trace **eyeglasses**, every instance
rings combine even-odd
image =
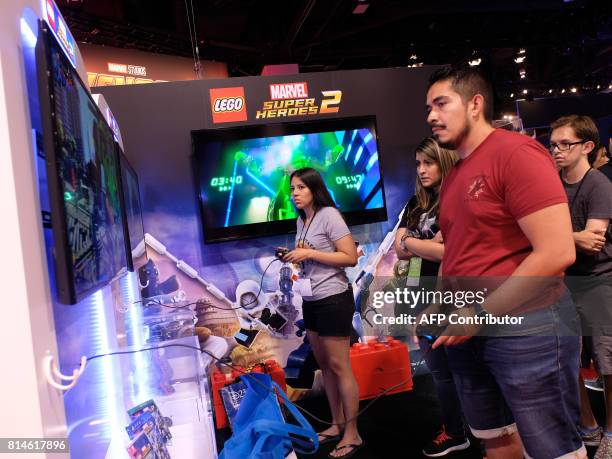
[[[549,150],[552,154],[556,148],[560,151],[566,151],[570,150],[572,146],[579,144],[583,144],[587,142],[588,141],[578,141],[574,142],[565,142],[555,143],[551,142],[550,145]]]

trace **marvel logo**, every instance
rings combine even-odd
[[[306,82],[298,82],[296,83],[272,84],[269,86],[270,90],[270,96],[271,100],[288,99],[303,99],[308,98],[308,90]]]

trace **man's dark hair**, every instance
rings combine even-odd
[[[437,70],[430,76],[427,91],[434,84],[441,81],[450,81],[452,89],[460,95],[464,103],[471,99],[477,94],[483,95],[484,103],[484,107],[483,114],[486,121],[492,123],[494,110],[493,103],[493,92],[491,83],[484,73],[473,67],[464,67],[446,66]]]
[[[550,130],[551,134],[556,129],[567,126],[571,127],[574,131],[575,135],[582,141],[590,141],[594,143],[594,148],[588,155],[589,164],[593,164],[597,156],[600,145],[599,132],[596,125],[591,117],[583,115],[573,115],[564,116],[551,123]]]

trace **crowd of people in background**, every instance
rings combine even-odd
[[[503,278],[484,303],[463,313],[476,316],[527,313],[528,319],[520,334],[504,337],[502,333],[483,333],[479,326],[449,326],[436,337],[420,337],[419,342],[435,383],[444,423],[441,432],[423,448],[424,455],[437,458],[470,446],[463,422],[464,418],[473,436],[483,442],[488,459],[539,458],[587,458],[585,445],[597,447],[595,459],[612,458],[612,259],[612,182],[610,155],[592,118],[572,114],[551,122],[548,152],[544,145],[523,134],[492,128],[493,95],[490,83],[478,70],[447,67],[435,72],[430,79],[426,102],[432,137],[424,140],[416,151],[417,178],[416,193],[406,207],[394,245],[399,259],[409,259],[411,268],[418,263],[422,276],[460,279],[464,277]],[[579,366],[590,366],[592,361],[599,374],[606,401],[606,424],[600,427],[594,417]],[[560,326],[576,320],[578,332],[569,333]],[[540,279],[562,279],[561,286],[544,282]]]
[[[477,321],[444,325],[433,335],[414,328],[421,351],[432,375],[444,422],[439,433],[422,447],[424,456],[441,457],[470,447],[470,434],[482,443],[488,459],[518,459],[587,458],[586,446],[597,447],[595,459],[612,459],[612,240],[610,226],[612,215],[612,167],[609,154],[591,117],[570,114],[551,122],[548,148],[527,135],[493,127],[493,93],[490,82],[476,69],[445,67],[431,75],[426,96],[427,118],[432,134],[415,149],[416,191],[406,206],[396,235],[395,249],[399,259],[408,260],[409,287],[436,289],[475,278],[492,284],[484,302],[460,308],[462,317],[525,316],[520,328],[501,327],[491,331]],[[320,175],[310,168],[295,171],[291,178],[292,199],[298,211],[296,245],[283,259],[300,266],[300,277],[313,292],[304,298],[303,314],[309,340],[322,371],[333,420],[330,427],[318,434],[320,443],[336,442],[330,458],[352,457],[365,444],[357,430],[358,392],[348,356],[354,306],[352,290],[343,268],[357,263],[355,244]],[[605,398],[606,420],[601,427],[594,416],[580,368],[595,366]],[[440,305],[423,305],[422,315]]]

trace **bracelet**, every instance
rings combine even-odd
[[[400,247],[403,251],[407,251],[407,249],[405,245],[405,240],[409,238],[411,238],[420,239],[419,235],[417,232],[410,230],[406,229],[406,230],[405,234],[401,237],[400,243]]]
[[[412,236],[407,232],[403,235],[400,241],[400,248],[404,251],[408,251],[405,245],[405,240]]]

